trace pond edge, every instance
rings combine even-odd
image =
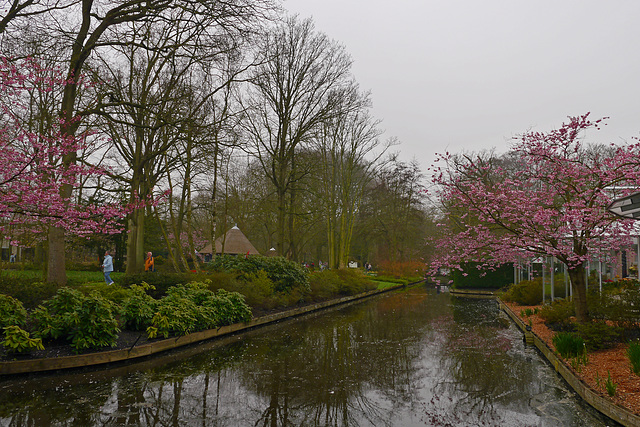
[[[246,323],[238,323],[213,329],[196,332],[182,336],[174,337],[126,349],[112,350],[63,357],[7,361],[0,362],[0,376],[52,371],[97,366],[110,363],[130,361],[185,346],[270,324],[285,319],[299,316],[327,308],[342,305],[413,285],[414,283],[407,285],[403,284],[382,289],[377,289],[359,294],[330,300],[256,318]]]
[[[629,410],[610,401],[600,395],[582,380],[574,375],[567,365],[562,361],[548,345],[534,333],[527,330],[526,326],[518,316],[506,305],[498,297],[497,299],[500,309],[505,312],[524,333],[527,340],[532,339],[535,346],[547,359],[555,369],[582,399],[588,403],[598,411],[619,423],[626,426],[640,427],[640,417]]]

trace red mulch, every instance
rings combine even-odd
[[[573,372],[577,376],[602,396],[640,415],[640,377],[632,372],[627,353],[628,344],[620,344],[615,348],[588,353],[588,365],[580,367],[579,373],[566,360],[565,363]],[[527,325],[531,319],[532,331],[551,348],[555,349],[551,339],[556,332],[549,329],[538,315],[534,315],[523,317],[520,314],[522,310],[540,308],[536,306],[522,306],[512,303],[504,302]],[[612,398],[608,394],[604,385],[610,373],[613,383],[617,384],[616,395]]]

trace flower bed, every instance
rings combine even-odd
[[[613,348],[588,353],[588,365],[581,365],[578,370],[574,369],[568,361],[564,361],[568,368],[579,378],[600,395],[633,412],[640,415],[640,377],[632,372],[627,354],[628,344],[620,344]],[[522,312],[528,309],[534,310],[540,306],[525,306],[503,301],[506,306],[527,325],[531,325],[532,331],[552,349],[556,349],[551,340],[555,332],[548,328],[540,317],[536,314],[522,316]],[[616,395],[610,398],[604,385],[610,372],[612,382],[617,385]]]

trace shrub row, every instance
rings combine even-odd
[[[0,313],[5,334],[4,346],[11,352],[21,352],[42,347],[41,341],[50,342],[66,340],[76,352],[115,346],[121,326],[135,330],[145,329],[149,337],[176,335],[183,335],[191,332],[251,320],[251,310],[244,301],[244,297],[238,293],[221,290],[214,292],[208,289],[209,283],[191,283],[172,287],[162,299],[155,299],[146,293],[153,288],[145,284],[132,286],[127,290],[121,290],[126,294],[120,305],[104,297],[98,289],[86,295],[76,289],[63,287],[51,298],[35,309],[29,316],[20,301],[0,294]],[[34,339],[22,328],[29,323]]]
[[[217,256],[211,263],[208,263],[206,267],[208,271],[225,272],[234,272],[240,275],[246,275],[255,274],[260,271],[264,271],[269,279],[273,282],[275,292],[286,293],[290,292],[295,289],[305,292],[309,290],[309,280],[307,270],[301,265],[297,263],[286,259],[282,257],[271,257],[257,256],[241,257],[226,255]]]

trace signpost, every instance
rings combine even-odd
[[[616,215],[622,217],[636,220],[640,219],[640,192],[638,192],[615,200],[608,206],[608,210]]]

